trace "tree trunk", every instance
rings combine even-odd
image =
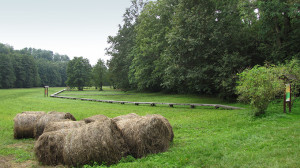
[[[103,91],[103,89],[102,86],[103,88],[103,83],[101,81],[100,83],[100,91]]]

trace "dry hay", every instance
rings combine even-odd
[[[11,160],[15,159],[11,156],[0,156],[0,167],[3,168],[11,168],[12,167],[11,162]]]
[[[85,125],[79,128],[75,129],[71,129],[65,137],[65,142],[63,154],[64,161],[66,165],[71,166],[75,166],[93,163],[93,162],[110,164],[116,163],[124,156],[128,153],[128,148],[122,136],[120,131],[116,125],[117,124],[110,119],[100,122],[96,121]]]
[[[169,136],[170,142],[172,142],[174,137],[174,135],[172,127],[169,121],[167,120],[169,119],[167,119],[161,115],[157,114],[153,114],[145,116],[148,117],[155,116],[161,119],[167,127],[169,132]]]
[[[38,139],[35,144],[34,150],[38,161],[46,165],[55,165],[62,164],[70,166],[79,166],[96,162],[101,163],[105,163],[109,165],[117,162],[128,153],[128,148],[124,141],[120,131],[116,125],[117,124],[110,119],[100,122],[96,121],[82,126],[78,128],[62,129],[57,131],[47,132],[43,133]]]
[[[43,133],[45,126],[49,123],[53,121],[60,121],[64,119],[69,119],[75,121],[77,121],[76,120],[73,115],[69,113],[59,112],[49,112],[48,114],[44,115],[38,120],[36,125],[34,129],[34,137],[37,139]]]
[[[43,133],[38,139],[35,143],[34,150],[36,157],[37,158],[39,162],[41,162],[46,165],[53,165],[64,164],[63,155],[64,138],[68,132],[68,129],[61,129],[61,130]]]
[[[140,116],[135,113],[129,113],[131,114],[123,115],[119,116],[112,119],[114,122],[117,122],[121,120],[130,119],[132,119]]]
[[[127,144],[129,148],[129,154],[137,158],[140,158],[152,153],[157,153],[166,151],[169,147],[170,140],[169,131],[166,125],[161,117],[155,116],[145,116],[141,117],[137,117],[130,119],[126,119],[120,120],[116,122],[123,135],[124,139]]]
[[[83,119],[85,123],[89,123],[97,121],[104,121],[108,119],[109,118],[104,115],[96,115],[94,116],[93,116]]]
[[[67,119],[60,121],[56,121],[48,123],[45,127],[43,133],[48,132],[55,131],[63,129],[77,128],[82,126],[86,124],[85,123],[84,121],[74,121]]]
[[[15,139],[26,138],[34,138],[34,129],[37,122],[42,116],[46,114],[45,112],[41,112],[28,111],[17,114],[14,118],[14,137]]]

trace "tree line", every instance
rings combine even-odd
[[[25,48],[21,50],[14,50],[12,46],[6,45],[0,43],[0,88],[26,88],[44,86],[46,85],[51,86],[66,86],[65,82],[67,79],[67,72],[66,74],[67,65],[70,59],[67,55],[54,54],[53,51],[44,50],[31,48]]]
[[[110,80],[114,87],[126,90],[133,89],[148,91],[164,91],[180,93],[213,94],[225,98],[231,98],[235,96],[235,90],[237,74],[247,68],[266,63],[279,64],[294,58],[299,60],[300,54],[300,5],[298,0],[227,0],[223,1],[213,0],[161,0],[153,1],[133,0],[131,7],[127,8],[123,16],[123,24],[119,26],[117,35],[108,37],[109,46],[105,51],[112,57],[108,62]]]
[[[108,78],[108,70],[103,60],[99,59],[96,65],[91,66],[88,59],[81,57],[75,57],[71,61],[67,55],[61,55],[49,50],[45,50],[32,48],[25,48],[21,50],[14,50],[12,46],[6,45],[0,43],[0,88],[25,88],[45,86],[66,86],[75,87],[82,91],[84,86],[94,86],[101,91],[103,85],[110,85]]]

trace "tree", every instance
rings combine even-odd
[[[15,72],[16,80],[14,86],[18,88],[26,88],[35,87],[40,85],[40,80],[38,72],[38,68],[34,58],[30,55],[25,54],[27,53],[18,52],[20,51],[15,51],[14,54],[14,64],[13,64]]]
[[[142,0],[132,0],[132,4],[130,8],[127,8],[125,13],[123,16],[124,25],[119,25],[118,35],[114,36],[108,36],[108,42],[111,46],[106,49],[106,54],[112,57],[108,64],[112,79],[112,83],[118,88],[125,89],[125,90],[131,88],[128,77],[129,69],[133,58],[130,54],[134,46],[134,42],[136,34],[134,30],[135,27],[138,22],[138,17],[143,8],[147,1],[145,2]]]
[[[21,50],[20,49],[20,53],[27,55],[31,55],[35,60],[37,62],[38,70],[39,75],[41,80],[40,82],[41,86],[49,85],[50,86],[65,86],[65,83],[67,79],[66,70],[68,60],[69,62],[69,57],[66,55],[61,55],[57,53],[53,54],[53,51],[39,49],[31,48],[25,48]]]
[[[68,62],[67,71],[68,78],[66,82],[67,85],[71,87],[75,87],[79,88],[77,89],[82,91],[84,86],[88,85],[90,81],[91,73],[92,66],[90,65],[88,59],[84,59],[83,57],[74,57],[74,59]]]
[[[67,76],[66,71],[67,63],[69,60],[69,56],[56,54],[54,56],[52,51],[30,48],[25,48],[21,50],[14,50],[12,46],[1,44],[0,42],[0,88],[8,88],[17,87],[17,88],[42,86],[46,85],[53,86],[65,86],[65,81],[67,80]]]
[[[0,88],[10,88],[14,87],[14,83],[16,79],[12,62],[13,62],[12,53],[11,53],[13,49],[9,46],[1,44],[0,45]]]
[[[258,31],[257,30],[261,42],[259,48],[265,56],[267,61],[274,63],[284,62],[282,60],[291,60],[295,56],[300,56],[299,54],[300,50],[298,46],[300,42],[300,33],[299,29],[300,25],[299,0],[258,0],[257,5],[259,12],[259,23],[260,25]]]
[[[14,72],[12,61],[12,59],[7,55],[1,55],[0,53],[0,70],[1,68],[0,77],[0,88],[10,88],[14,87],[14,83],[16,79]]]
[[[58,71],[60,75],[61,81],[62,82],[58,85],[61,86],[66,86],[67,76],[67,69],[68,61],[64,61],[62,62],[57,62],[55,63],[57,68],[58,68]],[[70,59],[69,58],[68,56],[64,57],[67,58],[66,60]]]
[[[24,85],[23,87],[25,80],[25,73],[26,73],[22,64],[22,55],[18,53],[14,53],[14,67],[16,79],[14,86],[14,87],[21,88],[25,87]]]
[[[171,22],[175,7],[177,3],[177,0],[164,0],[166,1],[149,2],[141,13],[139,17],[139,24],[135,27],[136,37],[135,41],[135,45],[131,53],[133,59],[130,67],[129,76],[130,84],[137,87],[138,90],[160,91],[162,89],[161,85],[166,65],[163,61],[164,52],[168,45],[166,35],[171,28]]]
[[[93,68],[92,73],[93,78],[93,82],[97,89],[98,86],[99,88],[100,91],[104,90],[102,88],[102,87],[106,80],[107,72],[107,67],[105,65],[104,61],[100,59],[99,59],[97,63]]]
[[[211,0],[189,1],[179,0],[179,3],[176,7],[172,21],[172,27],[170,31],[167,35],[168,45],[166,49],[164,60],[167,66],[163,78],[163,86],[167,89],[176,92],[206,94],[218,94],[222,92],[226,95],[231,94],[233,89],[228,88],[234,88],[234,81],[234,75],[241,68],[248,65],[249,60],[248,55],[244,53],[240,43],[244,44],[244,40],[240,32],[244,26],[241,21],[237,7],[237,1],[217,1]]]
[[[25,70],[25,80],[23,84],[23,87],[28,88],[32,87],[39,86],[40,80],[38,72],[38,68],[36,63],[34,59],[31,55],[22,55],[21,61],[22,61],[21,63],[23,67],[23,70]]]
[[[38,59],[37,62],[39,75],[41,80],[41,86],[62,86],[62,80],[60,68],[61,68],[60,65],[55,62],[50,61],[43,59]]]
[[[138,8],[138,1],[133,1],[133,5],[127,10],[124,16],[124,25],[120,27],[117,36],[109,37],[108,42],[112,45],[107,50],[107,54],[113,57],[109,62],[109,74],[114,87],[126,89],[131,88],[140,90],[157,91],[165,90],[174,92],[218,95],[225,99],[236,98],[235,89],[237,74],[246,68],[264,64],[265,60],[277,65],[291,59],[300,57],[299,43],[300,35],[299,29],[300,25],[299,0],[226,0],[222,1],[214,0],[158,0],[151,1],[141,8]]]
[[[57,53],[56,52],[53,56],[53,61],[56,62],[68,62],[70,60],[68,56],[66,55],[61,55]]]

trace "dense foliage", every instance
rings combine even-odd
[[[14,50],[12,46],[1,44],[0,42],[0,88],[26,88],[46,85],[53,86],[65,86],[65,82],[67,78],[66,73],[66,68],[69,57],[65,55],[53,54],[53,52],[45,50],[31,48],[27,48],[20,50]]]
[[[101,59],[100,58],[95,66],[93,66],[92,73],[92,85],[96,87],[96,90],[98,87],[100,91],[104,90],[102,89],[103,85],[107,86],[109,85],[108,78],[108,71],[106,66],[105,65],[104,61]]]
[[[256,115],[264,114],[268,107],[269,103],[277,97],[282,97],[284,92],[286,83],[291,83],[292,87],[293,95],[297,94],[299,90],[298,86],[300,77],[300,64],[299,60],[293,60],[286,64],[275,66],[274,65],[256,66],[251,69],[245,69],[242,73],[238,74],[239,78],[237,87],[237,92],[239,95],[239,100],[242,101],[249,102],[253,108],[253,114]],[[282,77],[287,75],[292,77],[293,75],[293,79],[284,80]]]
[[[102,85],[110,85],[108,70],[103,60],[99,59],[96,65],[92,67],[87,59],[83,59],[82,57],[75,57],[71,62],[67,55],[61,55],[48,50],[44,50],[32,48],[25,48],[21,50],[14,50],[11,46],[0,43],[0,88],[26,88],[44,86],[66,86],[67,83],[71,87],[78,87],[78,89],[82,90],[84,86],[95,86],[102,90]]]
[[[300,40],[300,14],[299,10],[300,5],[298,0],[278,0],[270,1],[258,0],[254,1],[244,0],[219,1],[213,0],[161,0],[146,2],[142,0],[133,0],[131,7],[127,9],[124,15],[124,24],[119,26],[119,30],[117,36],[110,36],[108,40],[110,46],[106,53],[112,57],[108,64],[110,76],[115,87],[123,89],[134,89],[150,91],[168,91],[186,93],[211,94],[217,94],[224,98],[230,98],[235,96],[236,74],[247,68],[257,65],[263,65],[266,61],[273,64],[279,64],[300,56]]]
[[[25,53],[32,55],[36,62],[40,79],[40,83],[42,87],[46,85],[51,86],[66,86],[65,83],[67,79],[67,75],[66,71],[67,67],[67,64],[70,59],[67,55],[61,55],[48,50],[44,50],[31,48],[24,48],[21,52],[27,54]]]
[[[116,88],[120,88],[125,90],[131,88],[129,81],[128,75],[130,66],[134,55],[130,55],[135,45],[135,39],[136,35],[135,28],[138,22],[138,17],[143,8],[145,4],[142,0],[137,0],[132,2],[132,6],[125,11],[123,18],[124,24],[119,26],[119,30],[117,36],[108,36],[108,42],[111,46],[106,49],[108,55],[112,56],[112,59],[108,62],[110,77],[111,84]]]
[[[66,84],[70,87],[77,87],[78,90],[83,90],[84,85],[85,86],[88,86],[91,79],[92,66],[90,65],[89,60],[82,57],[75,57],[75,58],[68,62],[67,71],[68,78],[66,82]]]

